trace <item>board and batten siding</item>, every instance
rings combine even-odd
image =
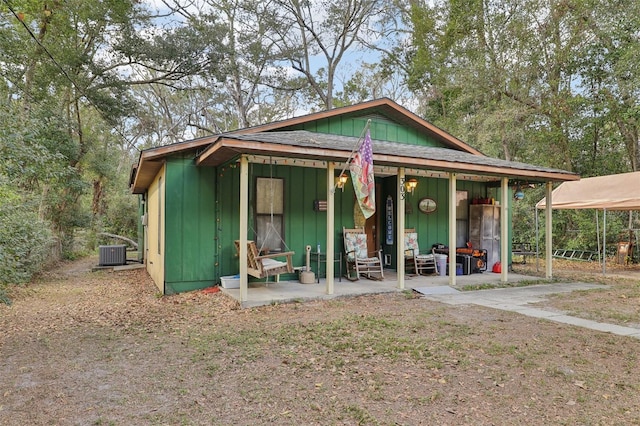
[[[165,294],[170,294],[204,288],[214,285],[217,278],[215,263],[216,251],[216,207],[215,199],[216,177],[215,169],[207,167],[196,167],[192,155],[168,157],[166,164],[166,185],[165,266]]]
[[[322,119],[312,122],[299,124],[291,127],[277,130],[305,130],[320,133],[359,137],[366,125],[368,120],[371,119],[370,131],[372,139],[415,145],[438,147],[444,147],[443,144],[413,128],[407,127],[378,115],[369,115],[371,116],[353,117],[334,117]]]
[[[165,187],[166,180],[165,175],[166,167],[163,166],[158,173],[149,187],[147,199],[147,247],[145,247],[146,259],[146,268],[153,281],[160,291],[164,293],[164,278],[165,274],[164,261],[164,256],[165,252],[163,247],[165,231]]]
[[[314,210],[314,200],[327,200],[326,169],[318,168],[308,168],[296,166],[294,160],[280,161],[269,164],[250,163],[249,168],[249,221],[247,225],[250,239],[254,239],[255,219],[255,187],[257,178],[282,178],[284,182],[284,230],[281,236],[286,246],[296,254],[292,258],[294,266],[304,266],[306,262],[306,246],[310,245],[314,252],[320,244],[322,252],[326,252],[326,212]],[[234,165],[219,166],[217,194],[219,217],[217,232],[217,240],[219,244],[218,259],[221,276],[237,274],[239,270],[238,260],[233,243],[239,236],[239,213],[237,209],[239,204],[239,168]],[[349,181],[343,192],[338,189],[335,198],[336,232],[334,249],[336,253],[342,252],[342,227],[353,227],[353,210],[354,202],[353,189]],[[281,279],[295,279],[294,275],[283,275]],[[315,272],[315,264],[311,264]]]
[[[414,228],[417,233],[421,252],[426,253],[430,251],[433,244],[438,243],[448,245],[449,232],[448,211],[449,196],[448,179],[428,177],[416,177],[418,184],[413,194],[405,193],[405,212],[411,211],[405,214],[405,228]],[[487,189],[485,183],[469,181],[457,181],[457,191],[468,191],[469,204],[473,197],[487,196]],[[434,199],[438,205],[436,211],[426,214],[419,211],[417,202],[426,197]],[[391,196],[394,202],[394,208],[397,201],[395,193],[397,182],[396,176],[384,179],[384,191]],[[391,255],[392,265],[396,265],[395,231],[394,234],[394,245],[383,245],[383,250],[385,254]],[[394,212],[394,225],[398,222]],[[407,175],[407,179],[415,176]],[[404,240],[399,243],[404,244]]]

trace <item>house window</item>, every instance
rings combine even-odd
[[[259,248],[270,251],[283,251],[284,211],[284,180],[281,178],[264,178],[258,177],[256,183],[256,192],[255,196],[256,204],[255,210],[256,232],[256,243]]]

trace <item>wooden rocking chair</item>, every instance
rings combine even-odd
[[[369,252],[367,245],[367,237],[363,229],[359,228],[355,229],[349,229],[343,228],[343,235],[346,258],[347,279],[354,281],[359,279],[360,275],[364,276],[369,279],[380,280],[384,279],[381,250]]]
[[[434,253],[424,254],[420,253],[417,234],[415,229],[410,228],[405,230],[404,237],[405,269],[408,271],[410,270],[417,275],[423,275],[423,273],[432,274],[437,274],[437,265]]]
[[[293,251],[282,252],[260,255],[259,251],[254,241],[249,240],[247,243],[247,271],[249,275],[260,279],[275,276],[278,283],[279,275],[286,273],[293,273],[294,269],[292,265],[292,259]],[[240,241],[236,240],[234,244],[239,255]],[[279,260],[275,258],[285,258],[285,261]]]

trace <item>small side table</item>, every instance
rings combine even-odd
[[[321,263],[327,263],[326,253],[320,252],[315,252],[311,251],[310,254],[311,260],[315,259],[316,263],[316,275],[317,281],[319,284],[320,276],[320,271],[321,271],[320,267]],[[339,280],[341,283],[342,271],[342,252],[338,252],[338,258],[334,258],[333,262],[339,264]],[[325,269],[325,277],[326,275],[326,267]]]

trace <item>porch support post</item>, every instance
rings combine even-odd
[[[509,213],[512,201],[512,199],[509,195],[508,178],[503,176],[501,184],[500,224],[500,237],[501,235],[500,246],[501,278],[501,282],[505,284],[508,280],[508,261],[509,255],[508,251],[509,235],[509,230],[508,226],[509,220]]]
[[[545,220],[545,245],[546,243],[545,252],[545,270],[546,278],[550,280],[553,276],[552,267],[552,245],[553,241],[552,228],[552,192],[553,186],[551,181],[546,183],[546,197]]]
[[[456,198],[457,182],[457,177],[455,173],[451,173],[449,179],[449,243],[448,241],[449,249],[449,285],[453,287],[456,285],[456,243],[457,237],[456,232],[457,202]]]
[[[240,191],[239,214],[239,264],[240,286],[240,303],[248,301],[248,277],[247,254],[248,219],[248,170],[249,170],[247,157],[243,155],[240,159]]]
[[[327,161],[327,209],[326,232],[326,293],[331,296],[334,292],[334,271],[335,245],[334,241],[335,239],[335,190],[334,179],[335,167],[332,161]],[[321,271],[317,271],[318,275]]]
[[[396,198],[397,202],[396,211],[397,215],[396,240],[397,288],[403,290],[405,287],[405,272],[404,249],[405,210],[405,202],[404,198],[406,194],[404,190],[405,172],[404,166],[397,169],[397,179],[398,177]]]

